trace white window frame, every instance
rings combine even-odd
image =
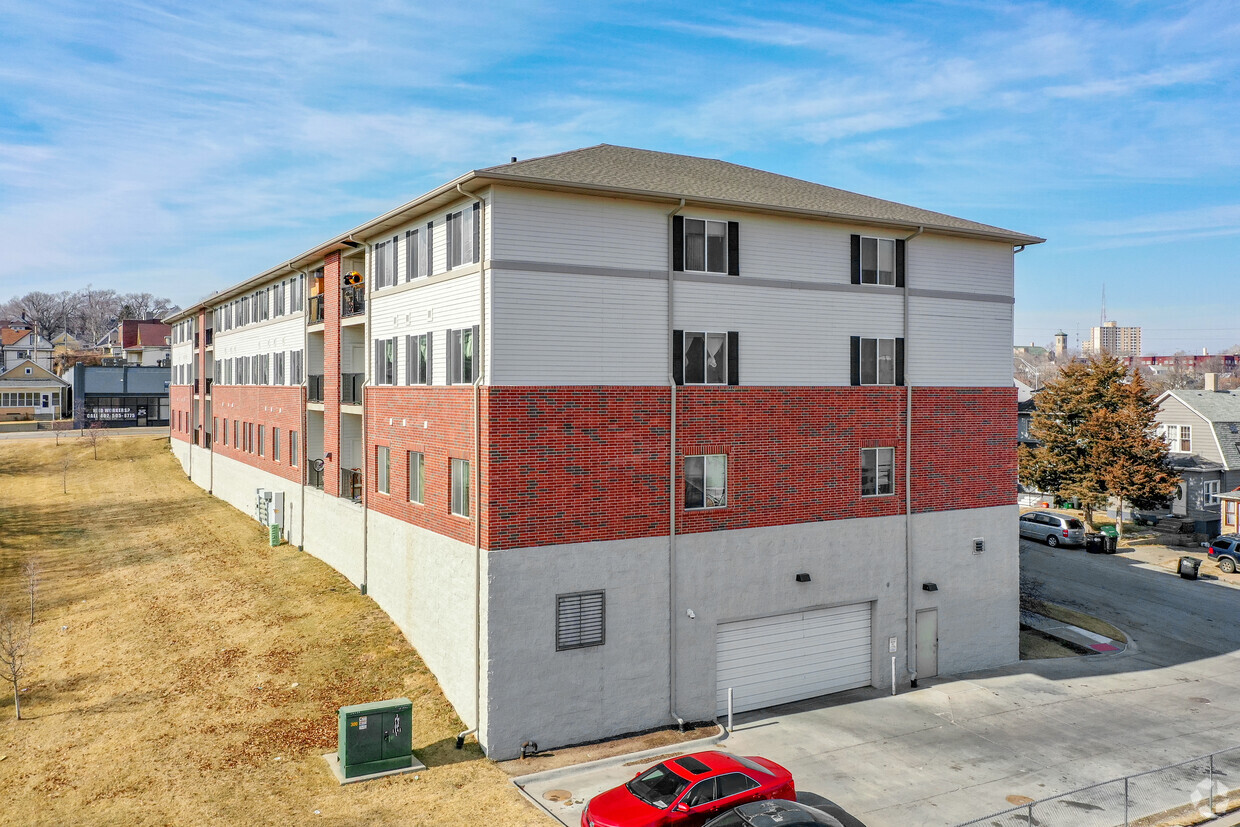
[[[478,371],[477,356],[478,352],[477,343],[474,339],[472,326],[464,328],[454,329],[449,330],[449,342],[451,374],[448,378],[448,384],[470,384],[478,377]],[[468,337],[470,357],[469,373],[465,373],[464,354],[466,337]]]
[[[687,331],[683,331],[682,355],[682,377],[685,384],[728,385],[728,333],[713,331]],[[689,354],[691,343],[694,338],[700,338],[702,343],[701,381],[690,380],[690,363]],[[712,369],[710,363],[710,343],[721,340],[722,344],[716,355],[715,379],[711,377]]]
[[[859,385],[864,386],[895,386],[897,377],[896,362],[896,338],[872,338],[860,337],[859,370]],[[867,381],[867,348],[872,348],[871,355],[873,362],[871,381]],[[883,374],[889,372],[889,377]],[[888,354],[883,353],[889,349]]]
[[[1169,451],[1173,453],[1192,453],[1191,442],[1191,425],[1164,424],[1159,426],[1163,438],[1168,445]]]
[[[727,491],[728,485],[728,456],[724,454],[711,454],[707,455],[685,455],[684,460],[684,510],[703,510],[728,507]],[[698,496],[691,491],[700,492],[701,504],[691,504],[691,500],[696,503]],[[723,484],[710,485],[711,482]]]
[[[1203,482],[1203,489],[1204,503],[1207,505],[1216,505],[1221,502],[1219,495],[1221,492],[1221,482],[1218,480],[1207,480]]]
[[[861,236],[860,241],[860,283],[887,286],[894,286],[896,282],[896,240],[893,238]],[[871,276],[867,279],[866,259],[868,247],[872,252],[874,267]],[[884,251],[888,254],[887,263],[891,266],[889,270],[882,270]]]
[[[724,220],[684,217],[682,247],[684,272],[711,273],[721,275],[727,275],[729,271],[728,250],[728,221]],[[702,226],[700,252],[702,268],[692,267],[690,263],[691,250],[690,245],[691,234],[690,223]],[[722,227],[722,252],[711,255],[711,229]]]
[[[409,451],[407,455],[408,461],[409,493],[409,503],[424,504],[425,490],[425,457],[423,452]]]
[[[874,448],[862,448],[861,453],[860,478],[862,497],[895,496],[895,472],[894,447],[876,447]],[[866,457],[873,454],[873,477],[869,486],[872,490],[867,491],[866,468],[867,464]],[[884,458],[886,458],[887,478],[886,487],[880,484]]]
[[[450,503],[450,510],[453,515],[465,518],[470,518],[470,464],[469,460],[457,458],[450,458],[450,480],[451,484]]]
[[[376,491],[381,494],[390,495],[390,446],[376,446]]]

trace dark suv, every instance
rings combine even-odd
[[[1216,561],[1221,571],[1231,574],[1237,571],[1238,562],[1240,562],[1240,535],[1234,534],[1221,535],[1212,542],[1208,550],[1208,557]]]

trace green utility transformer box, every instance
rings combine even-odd
[[[345,779],[412,767],[414,763],[412,748],[410,720],[412,703],[408,698],[389,700],[343,707],[339,709],[338,753],[339,769]]]

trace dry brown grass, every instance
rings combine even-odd
[[[415,652],[383,613],[333,570],[293,547],[268,548],[256,523],[187,482],[162,439],[123,436],[104,443],[95,462],[88,445],[40,440],[0,441],[0,601],[21,608],[21,568],[28,555],[38,554],[44,570],[33,640],[38,651],[22,698],[23,721],[13,721],[12,699],[0,691],[0,783],[5,797],[0,822],[17,824],[360,823],[534,825],[544,821],[472,743],[463,752],[453,749],[454,734],[464,728]],[[320,755],[334,750],[338,706],[399,696],[413,699],[413,744],[426,772],[342,787],[335,783]],[[61,493],[60,459],[72,457],[68,496]]]

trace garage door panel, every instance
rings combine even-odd
[[[872,659],[870,603],[791,613],[723,624],[717,630],[717,704],[720,714],[726,713],[727,688],[734,689],[736,711],[754,709],[869,685]]]

